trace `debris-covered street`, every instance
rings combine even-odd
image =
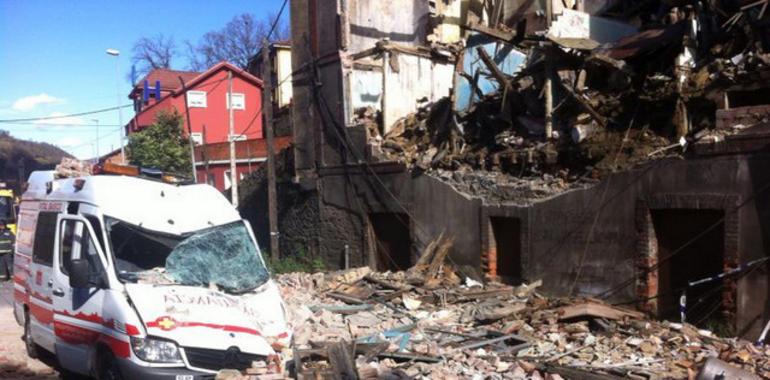
[[[540,293],[538,282],[513,287],[492,283],[485,286],[463,277],[450,264],[443,264],[440,251],[432,261],[419,264],[405,272],[377,273],[367,268],[324,274],[295,273],[278,276],[295,331],[294,363],[302,379],[338,373],[346,379],[351,370],[363,379],[574,379],[693,379],[709,357],[718,358],[748,371],[725,377],[747,379],[770,378],[770,348],[758,347],[745,340],[724,338],[689,324],[650,320],[641,313],[588,298],[550,298]]]
[[[13,283],[7,281],[0,283],[0,342],[3,342],[0,346],[0,379],[48,380],[59,379],[57,372],[47,364],[35,359],[29,358],[25,349],[22,338],[23,328],[17,324],[12,312],[13,306]]]

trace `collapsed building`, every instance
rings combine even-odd
[[[543,279],[543,290],[556,295],[590,296],[634,306],[660,318],[679,319],[683,294],[687,320],[701,326],[720,326],[725,333],[756,337],[770,315],[767,264],[741,270],[745,264],[766,258],[770,240],[770,154],[770,97],[770,66],[767,1],[646,1],[594,0],[575,1],[471,0],[389,1],[337,0],[332,3],[309,0],[291,0],[293,92],[292,114],[294,146],[279,158],[279,225],[281,250],[285,256],[304,251],[334,267],[367,265],[381,271],[406,269],[415,263],[423,247],[442,233],[455,238],[448,259],[467,276],[513,283]],[[248,217],[266,232],[267,216],[252,211]],[[265,210],[263,197],[256,197],[252,209]],[[731,270],[730,275],[690,284]],[[265,190],[257,174],[257,192]]]

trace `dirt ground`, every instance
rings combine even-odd
[[[22,339],[23,328],[18,325],[13,315],[13,285],[11,281],[0,282],[0,379],[13,379],[40,380],[59,379],[57,372],[51,367],[38,360],[28,358]]]

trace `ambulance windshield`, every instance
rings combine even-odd
[[[107,223],[116,266],[120,277],[123,281],[163,284],[176,284],[198,286],[209,286],[214,285],[225,291],[233,293],[244,293],[256,288],[268,281],[269,275],[257,247],[254,243],[244,223],[240,221],[213,227],[180,236],[151,231],[119,220],[107,218]]]

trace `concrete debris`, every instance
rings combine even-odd
[[[68,178],[84,176],[88,176],[92,174],[92,165],[86,162],[75,159],[65,157],[61,160],[60,164],[56,165],[54,174],[56,178]]]
[[[528,202],[589,185],[607,174],[663,158],[687,155],[691,144],[715,144],[747,127],[770,121],[770,102],[766,101],[767,86],[760,85],[770,79],[770,40],[767,36],[767,2],[759,1],[741,6],[717,0],[693,4],[678,2],[607,2],[603,7],[585,6],[579,10],[578,1],[554,9],[551,26],[541,20],[545,10],[517,10],[507,22],[495,22],[471,9],[466,18],[468,31],[456,54],[456,73],[452,97],[428,104],[419,102],[417,111],[390,125],[381,126],[382,118],[374,108],[356,110],[355,123],[366,125],[375,159],[404,162],[411,168],[450,182],[461,192],[496,200]],[[492,1],[497,17],[520,7],[514,1]],[[488,188],[478,182],[504,183]],[[534,187],[532,192],[515,188]],[[486,176],[477,172],[502,174]]]
[[[295,333],[294,361],[299,379],[332,378],[392,379],[462,379],[466,378],[503,379],[558,379],[565,378],[614,379],[623,377],[657,379],[692,379],[706,365],[704,372],[713,373],[717,370],[735,371],[746,378],[770,377],[770,347],[758,347],[744,340],[721,338],[688,325],[645,319],[643,314],[590,299],[569,299],[547,298],[537,292],[538,283],[516,287],[495,283],[467,287],[463,284],[454,268],[438,254],[447,243],[445,239],[434,242],[434,257],[407,272],[367,273],[361,277],[359,270],[329,274],[293,273],[277,276]],[[329,305],[334,305],[345,313],[332,312]],[[723,367],[712,368],[717,357]],[[441,263],[438,275],[430,269]],[[346,294],[348,298],[333,297],[329,294]]]

